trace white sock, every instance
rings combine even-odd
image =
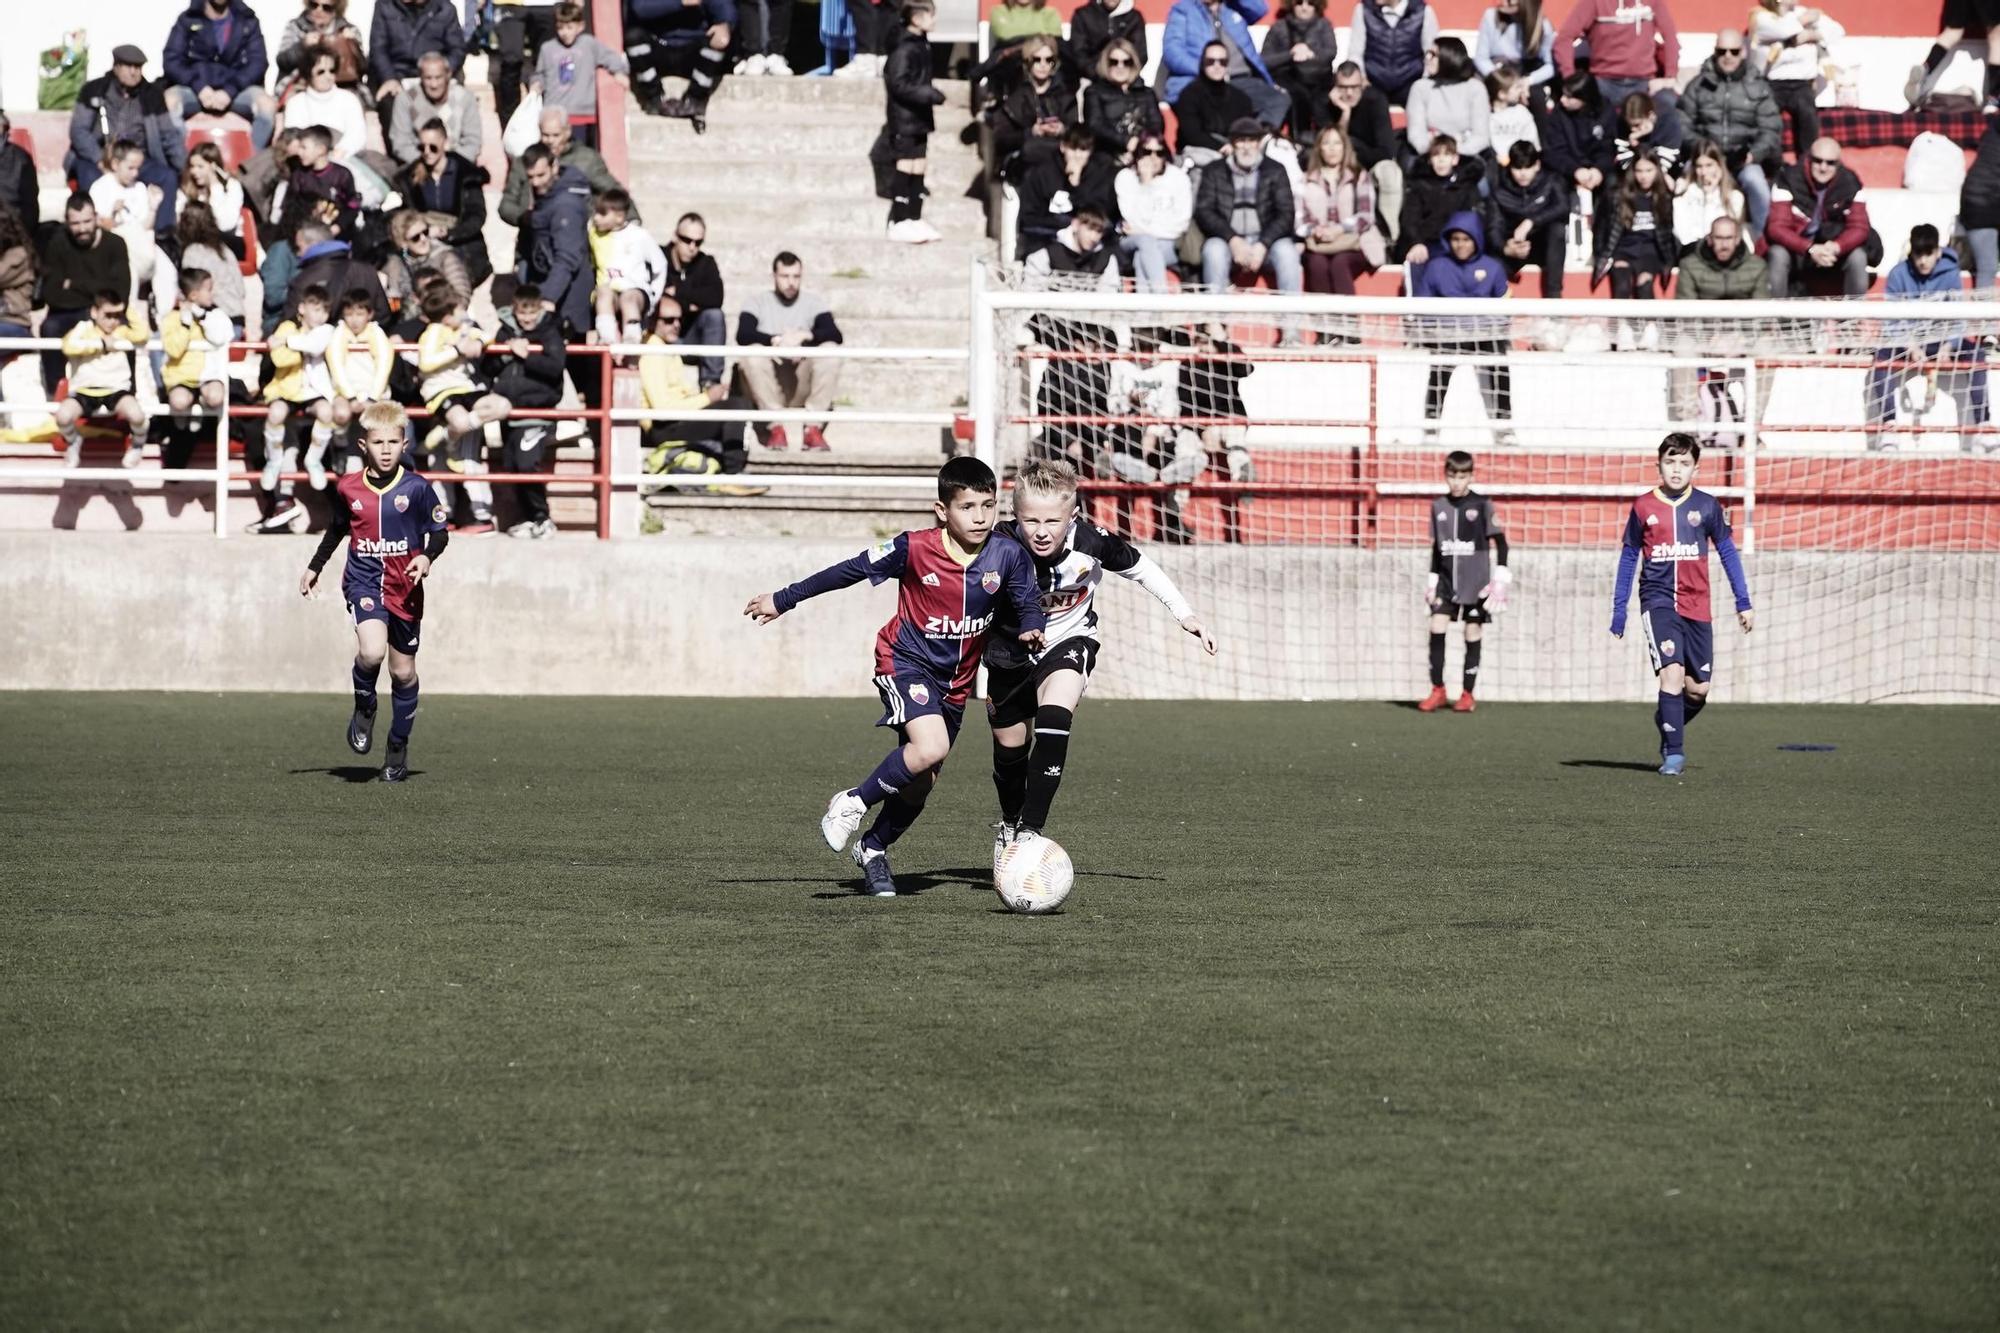
[[[333,427],[329,424],[315,422],[310,433],[308,456],[316,462],[323,460],[326,451],[332,439]]]
[[[82,439],[79,423],[59,428],[59,432],[66,445],[73,446],[80,446]]]
[[[283,452],[280,465],[281,472],[288,473],[295,471],[298,466],[298,451],[294,448],[286,448]],[[280,481],[276,493],[282,498],[289,498],[293,493],[293,484],[289,479]]]
[[[602,343],[611,344],[621,341],[620,332],[616,317],[609,312],[598,315],[595,327]]]

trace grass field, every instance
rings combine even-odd
[[[0,696],[0,857],[8,887],[0,953],[0,1329],[1769,1328],[1994,1328],[2000,1321],[2000,901],[1993,878],[2000,711],[1938,708],[1712,708],[1693,730],[1688,779],[1658,778],[1644,708],[1516,706],[1428,718],[1394,705],[1089,705],[1052,827],[1082,871],[1070,909],[1051,919],[1008,916],[986,886],[992,798],[980,723],[895,864],[909,894],[891,903],[851,896],[856,873],[816,840],[820,805],[883,750],[867,702],[427,699],[405,787],[352,782],[342,697]]]

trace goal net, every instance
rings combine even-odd
[[[1561,701],[1649,698],[1652,684],[1636,629],[1620,644],[1607,634],[1619,545],[1632,500],[1657,482],[1656,447],[1670,429],[1694,433],[1704,449],[1696,484],[1724,498],[1759,613],[1755,634],[1738,634],[1721,562],[1714,560],[1718,697],[1769,702],[2000,698],[2000,651],[1981,617],[2000,587],[2000,441],[1988,419],[1987,362],[2000,338],[2000,308],[1986,303],[1489,301],[1284,297],[1263,293],[1143,295],[1027,287],[1017,269],[986,276],[976,315],[973,413],[979,446],[1006,474],[1031,457],[1066,457],[1080,468],[1091,518],[1140,542],[1176,576],[1226,647],[1208,662],[1140,589],[1114,586],[1100,599],[1107,649],[1095,688],[1110,696],[1276,699],[1413,697],[1427,688],[1431,498],[1443,494],[1445,453],[1465,449],[1511,545],[1512,598],[1484,639],[1481,698]],[[1447,680],[1456,682],[1461,635],[1452,630]]]

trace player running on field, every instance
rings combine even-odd
[[[821,820],[822,835],[833,850],[844,851],[870,806],[883,807],[867,834],[852,848],[869,893],[882,898],[896,894],[886,851],[918,818],[957,735],[980,658],[999,609],[1010,606],[1020,640],[1039,649],[1046,621],[1031,559],[1015,541],[990,541],[997,515],[997,481],[991,469],[977,459],[962,457],[947,462],[938,474],[937,528],[907,532],[787,587],[751,599],[745,615],[767,624],[805,599],[867,580],[873,585],[895,578],[900,586],[896,614],[877,634],[874,679],[886,709],[878,725],[895,728],[900,742],[859,786],[834,793]]]
[[[1692,486],[1702,447],[1691,434],[1668,434],[1657,450],[1661,485],[1634,501],[1627,521],[1614,593],[1611,634],[1623,638],[1634,573],[1639,572],[1641,622],[1659,689],[1655,723],[1660,735],[1661,774],[1678,777],[1685,768],[1684,732],[1705,705],[1713,672],[1709,548],[1712,541],[1733,590],[1738,623],[1745,634],[1752,631],[1754,618],[1748,587],[1723,506],[1714,496]]]
[[[418,705],[419,685],[415,662],[424,603],[423,581],[448,542],[445,510],[429,482],[400,465],[409,418],[400,404],[377,402],[362,411],[364,471],[341,476],[335,483],[336,511],[299,585],[301,596],[311,596],[320,573],[343,537],[351,538],[342,587],[358,642],[353,668],[354,708],[346,736],[351,749],[360,755],[369,752],[377,705],[376,684],[386,654],[392,679],[392,719],[382,780],[395,783],[408,777],[408,742]]]
[[[1509,546],[1490,499],[1471,491],[1475,460],[1469,452],[1455,451],[1447,455],[1444,468],[1448,494],[1431,500],[1432,559],[1425,597],[1430,610],[1429,649],[1431,692],[1417,705],[1419,712],[1430,713],[1445,705],[1444,667],[1448,624],[1463,617],[1464,653],[1461,694],[1452,710],[1459,712],[1475,711],[1474,689],[1481,660],[1483,629],[1503,607],[1511,576],[1507,565]]]
[[[1064,772],[1073,721],[1099,653],[1095,596],[1105,570],[1136,582],[1153,594],[1212,657],[1218,646],[1170,576],[1130,543],[1081,517],[1077,502],[1078,475],[1068,462],[1038,459],[1023,466],[1015,482],[1015,520],[1001,525],[1000,533],[1025,547],[1031,556],[1047,622],[1044,648],[1032,649],[1019,643],[1005,614],[986,648],[989,720],[993,729],[994,779],[1002,810],[994,847],[995,879],[1010,851],[1039,837]]]

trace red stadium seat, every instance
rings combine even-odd
[[[233,172],[239,169],[254,153],[249,129],[239,121],[228,122],[216,119],[205,119],[188,127],[186,142],[190,147],[203,142],[214,142],[221,152],[225,166]]]
[[[33,162],[35,155],[34,139],[32,134],[26,127],[12,127],[9,134],[9,141],[22,148]]]

